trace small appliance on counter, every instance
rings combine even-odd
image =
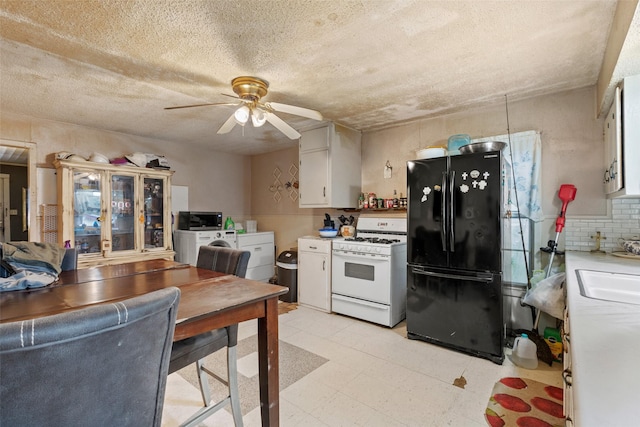
[[[222,212],[188,211],[180,211],[178,214],[178,230],[189,230],[193,231],[214,230],[222,230]]]

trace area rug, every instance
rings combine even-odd
[[[237,346],[238,368],[239,373],[238,377],[241,411],[244,415],[259,406],[259,389],[257,343],[257,334],[239,341]],[[299,380],[327,362],[325,358],[283,341],[279,339],[279,389],[283,390]],[[227,378],[226,365],[226,350],[223,349],[205,358],[205,366],[216,374],[223,378]],[[190,365],[176,372],[199,390],[196,369],[195,365]],[[226,387],[217,381],[210,379],[212,397],[215,402],[226,396]],[[226,410],[230,412],[230,408],[227,404]]]
[[[494,386],[485,413],[485,418],[491,427],[509,427],[513,426],[522,427],[559,427],[565,425],[565,419],[563,415],[563,389],[529,379],[514,377],[506,377],[498,381]]]

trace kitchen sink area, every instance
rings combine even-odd
[[[570,395],[573,406],[571,425],[584,427],[609,425],[614,426],[636,425],[640,415],[640,407],[637,403],[637,398],[640,394],[640,371],[638,367],[640,352],[640,276],[640,260],[627,259],[605,254],[567,251],[566,259],[567,319],[571,319],[566,338],[570,348],[570,356],[565,366],[568,370]]]
[[[581,295],[590,298],[621,303],[640,305],[640,275],[602,271],[586,270],[578,269],[576,272]]]

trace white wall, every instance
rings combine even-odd
[[[27,141],[36,143],[38,169],[53,168],[54,154],[60,151],[72,152],[87,158],[94,152],[99,152],[110,158],[118,157],[135,152],[151,153],[165,156],[174,172],[172,179],[172,185],[186,186],[189,188],[189,209],[196,210],[222,211],[224,215],[242,219],[251,212],[251,180],[250,157],[217,152],[204,146],[185,149],[185,145],[178,141],[155,140],[114,132],[108,132],[76,125],[32,118],[13,114],[1,113],[0,118],[0,138],[21,141]],[[49,203],[58,197],[50,192],[55,190],[55,186],[42,186],[38,191],[38,203]],[[53,176],[51,171],[40,170],[39,175],[49,177]]]

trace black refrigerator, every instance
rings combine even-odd
[[[411,161],[407,163],[408,205],[407,255],[408,259],[407,313],[406,318],[408,338],[422,340],[487,359],[499,364],[504,360],[505,325],[503,320],[501,266],[502,156],[498,151]]]

